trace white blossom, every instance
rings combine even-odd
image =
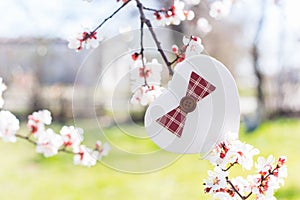
[[[279,180],[277,180],[280,185],[284,186],[284,182],[285,178],[287,178],[288,175],[287,166],[283,166],[278,169],[278,173],[277,178]]]
[[[228,176],[228,172],[224,171],[219,167],[215,167],[214,170],[214,171],[209,170],[208,173],[208,179],[206,180],[204,180],[205,188],[208,188],[205,190],[208,191],[207,189],[211,192],[224,188],[226,188],[227,185],[226,178]]]
[[[145,106],[151,103],[152,102],[161,95],[164,88],[159,86],[153,85],[149,85],[151,86],[142,86],[137,89],[134,93],[132,97],[130,102],[133,104],[140,104],[143,106]]]
[[[220,1],[222,0],[218,0],[214,2],[210,5],[210,13],[209,11],[210,16],[216,19],[220,19],[228,15],[230,12],[232,4],[232,1],[230,0],[226,0]]]
[[[130,76],[131,82],[131,92],[135,92],[140,86],[145,84],[145,77],[146,79],[148,84],[151,85],[155,85],[159,86],[161,83],[161,73],[163,68],[162,64],[157,61],[156,59],[152,59],[150,63],[145,59],[144,58],[145,67],[143,67],[143,64],[141,59],[135,59],[137,60],[133,62],[131,66]]]
[[[186,47],[185,53],[185,57],[187,58],[192,56],[201,54],[201,53],[204,49],[203,45],[202,44],[202,40],[198,37],[193,36],[189,37],[191,38],[183,37],[183,43]]]
[[[228,155],[227,155],[229,159],[228,158],[229,163],[233,163],[236,162],[241,165],[244,169],[249,170],[252,168],[253,164],[253,156],[259,154],[259,150],[255,148],[251,145],[244,143],[243,143],[238,140],[234,142],[231,149],[229,150]]]
[[[34,112],[32,115],[33,119],[34,119],[40,122],[41,123],[48,125],[50,125],[52,121],[51,112],[49,110],[43,109],[45,110],[41,110],[37,112]]]
[[[251,192],[251,188],[249,183],[248,180],[243,178],[244,177],[239,176],[237,177],[232,179],[231,181],[232,183],[239,192],[241,195],[245,196]]]
[[[259,154],[259,150],[255,148],[251,145],[244,143],[243,144],[240,140],[234,139],[237,137],[230,138],[230,137],[226,140],[222,142],[221,142],[207,155],[206,159],[210,161],[214,166],[219,166],[223,169],[225,169],[231,164],[240,164],[244,169],[249,170],[252,168],[253,164],[253,156]],[[234,135],[232,134],[227,134],[230,135]]]
[[[15,135],[17,131],[18,131],[20,127],[19,125],[19,121],[11,112],[2,110],[1,112],[0,110],[0,137],[6,142],[16,142],[16,137]]]
[[[49,110],[43,109],[45,110],[39,110],[41,111],[34,112],[30,115],[28,117],[27,127],[28,127],[35,138],[38,138],[41,133],[45,132],[45,125],[50,125],[52,121],[51,113]]]
[[[210,32],[211,32],[212,28],[212,27],[209,23],[206,18],[201,17],[201,19],[200,17],[197,21],[197,27],[199,31],[205,35]]]
[[[36,149],[37,152],[42,154],[46,157],[50,157],[56,155],[58,152],[59,147],[63,144],[63,141],[61,136],[57,134],[51,129],[48,129],[44,132],[38,137]]]
[[[91,32],[89,29],[85,28],[85,31],[81,32],[79,32],[73,36],[69,37],[68,40],[68,46],[70,49],[74,49],[78,51],[83,49],[84,48],[89,49],[98,47],[100,40],[101,42],[101,37],[100,39],[98,35],[97,37],[97,32]]]
[[[63,126],[61,130],[60,131],[61,137],[62,135],[63,145],[66,147],[70,147],[72,148],[74,153],[76,153],[79,151],[79,147],[81,143],[83,140],[83,129],[79,128],[75,128],[74,126]]]
[[[102,146],[102,142],[98,140],[96,143],[96,148],[97,152],[96,150],[97,153],[94,154],[96,154],[96,158],[99,160],[101,160],[103,156],[107,156],[111,148],[110,147],[108,143],[104,143]]]
[[[185,4],[183,1],[178,0],[174,0],[174,4],[165,12],[167,13],[155,13],[154,17],[155,15],[156,20],[154,20],[155,25],[161,26],[170,25],[178,25],[182,22],[181,21],[187,20],[191,20],[194,19],[195,15],[193,11],[191,10],[184,10]]]
[[[273,167],[275,161],[273,156],[271,154],[266,160],[265,158],[260,156],[259,158],[258,156],[257,162],[255,166],[256,166],[257,172],[263,175],[268,173],[270,169],[271,171]]]
[[[74,156],[73,161],[75,165],[80,165],[90,167],[96,165],[97,161],[98,152],[86,147],[87,146],[81,145],[79,148],[79,152]]]

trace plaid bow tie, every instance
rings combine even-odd
[[[186,96],[181,99],[180,104],[179,106],[156,120],[157,122],[170,131],[178,137],[181,137],[184,125],[185,125],[186,117],[188,113],[194,111],[197,105],[198,100],[199,101],[208,95],[215,90],[216,87],[194,72],[192,72],[190,78],[186,94]]]

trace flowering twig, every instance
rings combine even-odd
[[[169,73],[170,77],[171,76],[173,75],[173,71],[171,66],[171,62],[168,59],[161,46],[161,44],[157,37],[150,20],[146,18],[143,7],[144,7],[140,0],[136,0],[137,6],[140,14],[140,18],[143,24],[144,22],[147,26],[157,47],[158,52],[160,53],[162,58],[167,66]]]
[[[284,180],[287,176],[286,157],[280,157],[275,166],[273,156],[270,156],[266,159],[259,157],[255,166],[257,170],[258,174],[250,175],[245,179],[239,176],[235,178],[229,179],[229,170],[233,168],[234,165],[239,165],[247,170],[251,170],[253,163],[253,156],[258,154],[260,152],[252,146],[235,139],[226,139],[218,144],[210,153],[207,158],[215,167],[214,171],[209,171],[208,174],[209,175],[208,179],[204,181],[205,189],[204,188],[205,193],[211,194],[218,199],[238,199],[247,200],[250,196],[255,195],[257,200],[262,200],[267,198],[274,199],[274,191],[280,187],[280,184],[284,184]]]
[[[74,155],[74,164],[77,164],[87,166],[92,166],[96,164],[102,157],[107,155],[110,148],[107,143],[103,144],[97,140],[95,149],[91,149],[86,147],[82,144],[83,140],[83,131],[81,128],[77,128],[73,126],[63,126],[60,131],[60,134],[55,133],[50,127],[46,129],[45,125],[50,125],[52,120],[50,111],[46,110],[42,110],[35,112],[28,116],[27,126],[29,130],[29,134],[23,135],[17,133],[20,128],[20,121],[10,111],[0,110],[0,137],[3,141],[8,142],[16,142],[18,138],[22,139],[32,144],[36,147],[36,152],[42,154],[46,157],[50,157],[62,152]],[[4,90],[3,83],[1,83],[0,88],[1,97]]]
[[[131,0],[129,0],[124,3],[116,10],[109,16],[106,18],[95,28],[83,38],[83,41],[87,40],[90,36],[95,34],[97,30],[103,26],[106,22],[114,16],[128,4]]]
[[[143,9],[149,11],[155,12],[158,13],[162,12],[166,12],[166,10],[164,9],[158,9],[150,8],[143,6]]]
[[[239,197],[243,200],[248,199],[246,197],[242,196],[233,184],[229,179],[230,178],[226,177],[226,181],[231,187],[236,194],[238,194]],[[250,193],[249,197],[251,195]]]
[[[230,163],[228,167],[225,169],[221,169],[225,172],[228,171],[235,165],[239,163],[237,161],[233,163]]]
[[[140,51],[142,66],[142,75],[144,79],[144,85],[147,86],[148,86],[146,72],[147,74],[146,70],[146,67],[144,57],[144,46],[143,42],[144,32],[144,23],[141,19],[140,32]]]
[[[30,143],[34,145],[37,145],[36,141],[32,140],[29,136],[24,136],[19,134],[15,134],[16,137],[26,140]]]

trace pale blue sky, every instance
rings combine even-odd
[[[82,27],[95,27],[106,16],[107,16],[122,4],[112,0],[109,1],[105,0],[96,0],[92,3],[88,3],[81,0],[4,0],[0,0],[0,19],[1,23],[0,30],[0,37],[19,37],[34,36],[57,37],[65,38],[71,34],[82,29]],[[109,25],[104,27],[103,32],[111,32],[111,30],[116,30],[119,24],[123,25],[121,19],[127,19],[126,21],[132,18],[130,13],[129,13],[124,12],[120,12],[116,18],[112,19],[114,26]]]
[[[77,30],[80,30],[82,26],[86,26],[93,27],[99,23],[105,16],[107,16],[119,6],[121,5],[121,2],[117,3],[116,0],[94,0],[91,4],[81,0],[0,0],[0,19],[1,23],[0,30],[0,37],[36,36],[59,37],[66,37]],[[300,4],[300,0],[282,0],[286,2],[286,22],[291,29],[300,31],[300,11],[299,13]],[[129,13],[122,11],[117,18],[112,19],[114,26],[108,25],[101,30],[111,33],[112,30],[116,31],[118,26],[124,24],[128,23],[132,24],[133,28],[137,28],[139,23],[137,19],[132,19],[132,12]],[[241,4],[234,7],[239,10],[240,15],[247,13],[252,9],[251,15],[255,14],[259,11],[257,5],[260,0],[240,0]],[[240,19],[246,18],[241,16]],[[150,2],[144,1],[148,4]]]

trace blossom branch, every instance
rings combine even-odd
[[[275,160],[271,154],[267,159],[260,156],[257,160],[255,167],[258,173],[253,175],[249,175],[246,179],[240,176],[229,179],[229,171],[237,164],[247,170],[251,170],[253,166],[253,156],[259,154],[259,151],[251,145],[242,142],[229,134],[227,139],[219,143],[210,153],[206,158],[215,166],[214,170],[208,172],[208,179],[204,180],[205,190],[204,188],[205,193],[211,194],[218,199],[238,199],[247,200],[250,196],[255,195],[257,199],[270,199],[274,198],[274,191],[280,187],[280,184],[284,184],[284,180],[287,176],[286,157],[280,157],[275,166],[274,164]]]
[[[238,164],[237,160],[236,162],[232,163],[230,163],[228,167],[225,169],[223,169],[221,170],[225,172],[230,170],[234,165]]]
[[[144,7],[140,0],[136,0],[137,6],[140,14],[140,18],[143,24],[144,22],[147,26],[157,47],[158,52],[160,53],[162,58],[167,66],[169,73],[170,77],[171,76],[173,75],[173,71],[171,66],[171,62],[168,59],[161,46],[161,44],[157,37],[157,36],[149,19],[146,18],[143,7]]]
[[[30,136],[24,136],[20,134],[15,134],[16,137],[23,139],[36,146],[38,145],[38,143],[30,138]],[[66,149],[66,146],[62,147],[64,148],[58,149],[58,152],[62,152],[75,155],[79,153],[75,153],[71,151]],[[31,135],[30,133],[29,135]]]
[[[143,9],[148,11],[157,12],[166,12],[166,10],[164,9],[158,9],[150,8],[143,6]]]
[[[67,150],[65,146],[64,147],[58,150],[58,152],[62,152],[75,155],[79,153],[75,153],[69,150]]]
[[[259,184],[258,188],[266,186],[264,184],[264,183],[270,176],[274,175],[276,171],[281,167],[277,164],[275,168],[273,170],[269,170],[267,175],[266,173],[265,177],[263,174],[261,177],[260,186]],[[246,200],[246,199],[250,198],[250,196],[254,193],[252,192],[251,192],[247,195],[245,196],[241,195],[239,191],[238,190],[229,179],[230,178],[226,177],[226,182],[230,185],[233,190],[242,200]]]
[[[140,51],[142,66],[142,75],[144,79],[144,85],[147,86],[148,86],[146,72],[147,74],[146,69],[146,67],[144,59],[144,46],[143,42],[144,32],[144,24],[143,20],[141,20],[140,31],[140,49],[141,47]]]
[[[16,137],[26,140],[30,143],[34,145],[37,145],[37,142],[29,138],[31,137],[27,136],[24,136],[19,134],[15,134]]]
[[[230,178],[226,177],[226,181],[231,187],[236,194],[243,200],[248,199],[246,197],[242,196],[233,184],[229,179]]]
[[[107,143],[103,144],[99,141],[97,141],[94,149],[91,149],[82,144],[83,140],[83,129],[72,126],[63,126],[58,134],[54,132],[51,128],[46,128],[46,125],[50,125],[52,121],[51,113],[47,110],[42,110],[35,112],[28,116],[27,126],[29,130],[29,134],[25,135],[19,134],[20,126],[20,122],[15,115],[10,112],[11,111],[0,110],[0,123],[1,121],[0,137],[3,141],[8,142],[16,142],[18,138],[25,140],[32,144],[36,147],[36,152],[42,154],[46,157],[50,157],[54,156],[60,152],[63,152],[74,155],[73,162],[77,165],[81,165],[90,167],[96,164],[102,157],[107,155],[110,149],[109,145]],[[0,86],[1,89],[1,83]]]
[[[85,35],[85,38],[84,36],[83,41],[88,40],[86,39],[90,38],[90,36],[94,35],[98,29],[102,27],[107,21],[113,17],[121,10],[130,2],[132,1],[130,0],[129,0],[124,3],[116,10],[109,16],[102,21],[96,28],[89,33]]]

